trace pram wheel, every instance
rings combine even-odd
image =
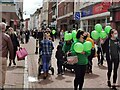
[[[53,76],[54,74],[54,68],[52,67],[50,67],[50,69],[52,73]]]

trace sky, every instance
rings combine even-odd
[[[42,7],[42,4],[43,0],[23,0],[23,13],[24,11],[23,16],[24,20],[25,19],[30,17],[30,14],[33,14],[36,10],[38,8]],[[26,12],[26,16],[25,14]]]

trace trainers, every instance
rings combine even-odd
[[[59,73],[57,73],[57,75],[62,75]]]
[[[108,87],[111,87],[111,82],[109,81],[107,81]]]
[[[61,75],[64,75],[64,72],[62,72]]]
[[[112,87],[112,90],[117,90],[116,86],[114,84]]]

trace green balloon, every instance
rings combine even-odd
[[[78,31],[74,30],[73,29],[72,34],[73,39],[77,38],[76,37],[77,32]]]
[[[100,24],[96,24],[95,26],[95,30],[99,32],[99,34],[102,30],[102,25]]]
[[[108,35],[110,32],[110,30],[113,28],[111,26],[107,26],[105,27],[105,31]]]
[[[54,30],[52,30],[52,34],[55,34],[57,32]]]
[[[73,38],[73,41],[76,42],[77,40],[77,38]]]
[[[105,31],[101,31],[100,35],[100,39],[101,38],[103,39],[107,37],[107,35]]]
[[[98,32],[94,30],[94,31],[91,32],[91,34],[92,38],[96,40],[99,39],[99,33]]]
[[[83,45],[84,47],[84,51],[90,51],[92,48],[92,43],[90,41],[86,41]]]
[[[72,34],[70,33],[66,33],[64,37],[64,40],[67,41],[72,39]]]
[[[69,34],[69,38],[71,41],[72,37],[72,33],[68,33]]]
[[[84,47],[82,43],[77,42],[76,44],[75,42],[74,48],[75,52],[79,53],[83,52]]]

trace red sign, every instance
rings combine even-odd
[[[94,7],[93,5],[93,14],[99,14],[105,12],[107,12],[110,7],[110,2],[102,2],[98,4],[97,3]]]
[[[120,21],[120,11],[118,12],[116,12],[115,15],[115,21]]]

